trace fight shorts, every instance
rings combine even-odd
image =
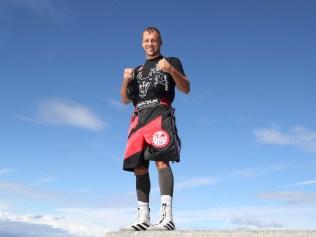
[[[169,105],[160,104],[156,106],[139,110],[136,109],[132,115],[130,122],[128,134],[128,139],[125,152],[123,166],[123,170],[130,171],[134,171],[134,168],[142,166],[148,168],[150,160],[155,161],[171,161],[180,162],[180,140],[177,133],[177,129],[175,124],[174,109]]]

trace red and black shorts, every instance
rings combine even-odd
[[[175,124],[174,109],[169,105],[158,105],[153,107],[134,112],[131,118],[128,134],[128,139],[126,147],[123,165],[123,170],[130,171],[134,171],[134,168],[142,166],[149,168],[149,161],[171,161],[180,162],[180,140],[177,133],[177,129]]]

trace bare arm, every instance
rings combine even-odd
[[[163,57],[158,63],[158,65],[159,69],[168,73],[172,76],[175,82],[178,89],[182,92],[186,94],[188,94],[190,91],[190,82],[187,77],[183,75],[175,68],[165,59]]]
[[[125,68],[124,71],[123,76],[123,80],[122,82],[120,94],[121,94],[121,99],[122,103],[127,104],[131,102],[131,101],[127,96],[127,88],[129,81],[133,78],[134,70],[133,68]]]

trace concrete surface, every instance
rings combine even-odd
[[[184,229],[180,231],[140,231],[138,232],[126,231],[110,232],[106,233],[105,237],[131,237],[135,236],[142,237],[198,237],[316,237],[316,230],[305,230],[307,231],[301,230],[226,230],[228,231],[223,230],[213,231],[189,230],[185,231]]]

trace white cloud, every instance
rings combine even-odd
[[[0,212],[2,210],[6,210],[8,207],[8,205],[1,203],[0,204]]]
[[[56,181],[56,178],[51,176],[48,176],[41,178],[37,181],[36,182],[31,184],[31,186],[38,186],[44,184],[50,183],[54,181],[55,179]]]
[[[188,229],[192,228],[209,229],[220,229],[224,228],[229,229],[239,227],[264,228],[275,228],[298,229],[316,229],[316,224],[314,220],[316,211],[316,207],[307,205],[301,207],[289,205],[290,206],[252,206],[230,207],[208,208],[194,210],[178,211],[175,214],[177,227]],[[255,218],[252,221],[251,218]]]
[[[47,224],[33,223],[32,219],[41,219],[41,216],[29,217],[25,218],[11,215],[13,214],[1,213],[0,211],[0,235],[3,236],[22,237],[20,236],[27,237],[65,237],[63,236],[72,237],[84,237],[81,235],[74,235],[67,231],[61,228],[55,227]]]
[[[259,197],[263,198],[264,199],[275,200],[283,202],[290,204],[316,204],[316,192],[292,192],[285,191],[281,192],[269,192],[260,194]]]
[[[252,178],[260,176],[267,175],[271,172],[268,168],[244,168],[246,169],[242,169],[231,171],[231,175],[240,177],[245,178]]]
[[[26,10],[45,17],[49,17],[55,20],[59,21],[65,19],[66,17],[71,15],[71,13],[68,7],[63,0],[56,0],[52,1],[48,0],[8,0],[1,3],[21,9]]]
[[[34,120],[40,123],[57,126],[70,126],[82,128],[97,131],[102,129],[105,127],[105,123],[93,112],[86,106],[80,104],[76,102],[69,100],[57,98],[52,98],[44,101],[39,105],[37,118]]]
[[[286,187],[294,187],[303,186],[307,185],[316,184],[316,180],[306,180],[308,181],[299,182],[283,186]]]
[[[94,207],[92,208],[100,207],[104,208],[123,207],[134,207],[135,202],[135,191],[131,192],[113,193],[109,193],[90,191],[84,188],[76,188],[67,190],[55,188],[49,188],[45,185],[40,185],[46,180],[43,180],[38,183],[27,184],[9,181],[0,180],[0,209],[6,205],[1,205],[1,203],[8,203],[15,204],[16,208],[24,208],[24,203],[26,202],[33,207],[33,204],[38,205],[39,202],[41,206],[56,206],[64,205],[73,207],[75,206]],[[51,182],[48,179],[47,182]]]
[[[87,208],[64,208],[58,210],[63,216],[67,216],[69,219],[74,220],[82,226],[86,226],[86,232],[93,236],[102,236],[106,231],[113,230],[119,230],[123,226],[130,224],[134,221],[136,213],[136,208],[101,208],[97,209]],[[75,227],[72,231],[76,231]]]
[[[275,172],[280,172],[287,169],[288,165],[289,164],[283,163],[273,163],[275,164],[270,164],[263,166],[259,168],[256,167],[250,168],[239,169],[228,171],[224,173],[222,171],[221,175],[214,176],[194,177],[191,178],[187,180],[179,181],[175,184],[175,188],[178,190],[189,189],[198,187],[203,186],[215,185],[227,180],[228,179],[245,178],[249,179],[250,178],[254,178],[262,176],[268,175]],[[155,191],[159,191],[159,187],[155,188],[152,189]]]
[[[12,172],[14,170],[6,168],[4,169],[0,169],[0,176],[3,176]]]
[[[64,236],[71,237],[83,237],[81,236],[75,236],[61,229],[54,228],[47,225],[33,224],[21,222],[4,221],[0,221],[0,236],[21,237],[21,236],[26,237],[66,237]]]
[[[263,143],[271,144],[275,144],[284,145],[291,144],[291,141],[286,134],[284,134],[281,132],[275,129],[261,128],[263,129],[258,129],[254,131],[254,133],[258,140]]]
[[[242,226],[252,227],[259,228],[282,228],[283,226],[282,224],[269,220],[265,218],[263,219],[256,216],[252,216],[248,215],[247,214],[243,216],[234,214],[231,218],[231,223],[234,224]]]
[[[316,152],[316,132],[311,131],[306,128],[296,126],[287,132],[283,132],[277,129],[271,128],[264,128],[258,129],[254,131],[254,134],[259,142],[266,144],[285,145],[289,145],[297,147],[306,151],[312,152]]]
[[[16,229],[24,225],[28,227],[25,231],[25,236],[33,236],[29,233],[34,233],[34,237],[45,236],[45,233],[50,234],[50,230],[55,230],[52,235],[47,236],[66,236],[95,237],[104,236],[105,232],[119,228],[134,220],[135,209],[122,208],[114,209],[100,209],[78,208],[65,208],[63,209],[59,209],[50,214],[18,214],[0,211],[0,233],[3,231],[1,223],[9,223]],[[64,234],[58,235],[59,232]]]
[[[50,198],[57,197],[51,193],[47,192],[44,192],[37,189],[35,189],[27,185],[13,182],[4,181],[0,181],[0,191],[7,195],[10,195],[18,197],[33,198]]]
[[[195,177],[191,179],[185,181],[179,182],[177,182],[176,187],[178,190],[194,188],[196,187],[203,186],[212,185],[217,183],[217,181],[215,177],[208,176],[206,177]]]
[[[286,170],[288,166],[288,164],[284,163],[274,163],[276,164],[261,165],[260,168],[256,167],[244,168],[238,169],[228,172],[228,175],[233,177],[233,178],[237,177],[246,178],[255,178],[260,176],[264,176],[268,175],[272,173],[279,172]]]
[[[121,102],[114,99],[111,99],[110,98],[109,103],[112,107],[114,107],[118,109],[126,109],[127,106]]]

